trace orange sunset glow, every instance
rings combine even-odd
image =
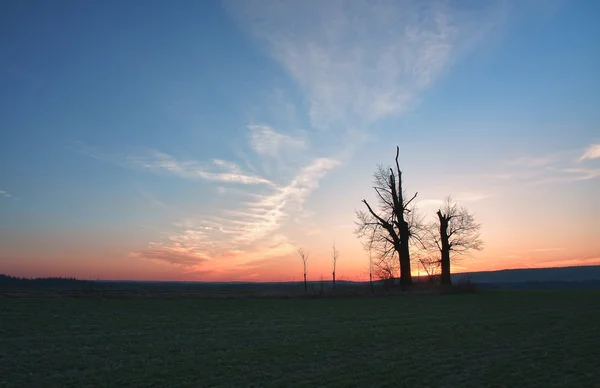
[[[300,2],[279,6],[240,1],[194,10],[139,10],[150,23],[113,23],[95,9],[28,11],[15,5],[6,11],[10,22],[3,23],[1,92],[0,179],[0,273],[23,277],[69,277],[110,280],[242,281],[300,281],[304,275],[298,248],[308,251],[307,279],[331,279],[333,243],[339,251],[337,279],[368,280],[370,266],[364,238],[357,236],[357,211],[368,211],[362,201],[378,202],[372,178],[379,164],[393,166],[397,145],[405,195],[419,193],[412,204],[426,226],[435,224],[442,201],[449,195],[472,215],[479,228],[483,249],[452,257],[452,272],[494,271],[499,269],[600,265],[600,137],[598,51],[593,27],[575,23],[579,10],[563,17],[552,7],[533,15],[528,7],[495,2],[475,7],[442,5],[420,8],[413,4],[340,7],[334,3],[312,8]],[[414,240],[409,249],[429,257],[439,257],[439,251],[422,249]],[[423,276],[424,267],[414,258],[411,272]]]

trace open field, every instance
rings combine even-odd
[[[0,387],[73,386],[306,386],[545,386],[598,386],[600,379],[600,291],[499,291],[461,295],[421,295],[369,298],[323,299],[182,299],[0,298]]]

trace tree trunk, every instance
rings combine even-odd
[[[335,290],[336,283],[335,272],[335,270],[332,274],[333,278],[333,289]]]
[[[442,252],[441,263],[441,284],[445,284],[450,285],[451,283],[450,268],[450,259],[449,250],[446,250]]]
[[[451,285],[450,264],[450,246],[448,232],[448,215],[444,216],[440,211],[437,212],[440,222],[440,232],[441,254],[441,284]]]
[[[409,239],[409,233],[408,224],[406,221],[402,220],[400,224],[401,226],[399,229],[400,239],[401,243],[398,251],[399,255],[400,273],[400,279],[402,286],[408,286],[412,285],[412,280],[411,267],[409,247],[408,243]]]
[[[307,284],[306,273],[304,273],[304,284],[305,294],[307,291]]]

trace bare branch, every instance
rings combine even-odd
[[[404,208],[406,209],[411,202],[417,197],[418,193],[417,191],[414,196],[408,201],[404,204]]]
[[[387,221],[384,220],[380,217],[373,211],[371,207],[365,199],[362,200],[362,201],[367,207],[370,213],[380,222],[383,227],[384,224],[388,224]]]
[[[385,204],[389,206],[393,206],[393,204],[388,200],[383,197],[379,190],[380,190],[379,188],[375,187],[374,188],[375,192],[377,193],[381,201]]]

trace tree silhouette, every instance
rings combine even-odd
[[[380,261],[397,254],[399,263],[401,283],[404,287],[412,284],[411,265],[409,242],[412,238],[420,241],[419,232],[423,220],[416,213],[412,204],[418,193],[415,193],[408,201],[402,186],[402,172],[399,167],[399,147],[396,147],[395,168],[385,168],[380,165],[374,175],[374,189],[378,197],[378,208],[376,212],[365,199],[361,200],[367,208],[368,212],[362,211],[357,211],[357,228],[356,232],[359,237],[366,237],[374,250],[379,255]]]
[[[441,279],[441,284],[451,284],[451,252],[461,255],[466,253],[471,250],[479,250],[483,249],[483,243],[480,237],[480,231],[481,225],[475,222],[474,215],[470,213],[465,207],[461,207],[448,196],[445,200],[441,208],[437,211],[438,223],[433,225],[430,229],[431,240],[440,253]]]
[[[439,279],[440,261],[439,257],[433,257],[427,254],[420,253],[417,257],[419,268],[423,268],[425,275],[424,275],[428,283],[437,283]]]
[[[308,252],[305,252],[302,248],[298,248],[298,252],[301,258],[303,264],[303,268],[304,286],[305,292],[307,292],[307,264],[309,256]]]
[[[335,289],[336,283],[336,267],[337,261],[339,257],[339,252],[336,247],[335,243],[334,242],[332,249],[332,260],[333,270],[332,274],[333,282],[333,289]]]

